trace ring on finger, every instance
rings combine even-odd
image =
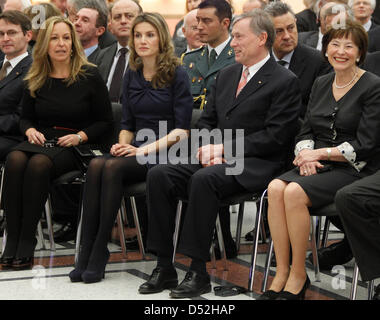
[[[307,170],[304,170],[304,174],[307,174]]]
[[[35,143],[33,139],[31,142],[31,144],[34,144]]]

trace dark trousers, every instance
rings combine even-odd
[[[149,215],[148,249],[156,253],[160,257],[171,257],[173,253],[173,235],[175,227],[175,220],[178,198],[188,199],[178,251],[190,257],[205,261],[209,258],[209,254],[215,223],[219,208],[219,200],[231,195],[242,192],[245,190],[237,181],[234,176],[224,174],[227,164],[216,165],[204,168],[198,164],[191,164],[187,165],[158,165],[149,171],[147,179],[147,198]]]
[[[380,170],[374,174],[359,180],[341,189],[336,196],[336,205],[344,227],[345,231],[363,280],[368,281],[380,277]]]

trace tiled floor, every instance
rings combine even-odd
[[[137,291],[138,287],[146,280],[155,266],[155,257],[148,255],[146,260],[142,260],[139,252],[128,252],[128,257],[124,257],[119,246],[113,243],[108,244],[112,254],[106,269],[105,279],[96,284],[71,283],[67,275],[73,268],[75,242],[57,244],[56,252],[37,249],[35,257],[35,265],[32,270],[16,271],[0,270],[0,300],[170,300],[169,291],[150,295],[140,295]],[[316,282],[312,266],[307,263],[307,269],[312,285],[306,296],[306,300],[347,300],[350,295],[353,261],[339,268],[339,273],[321,272],[321,282]],[[217,268],[213,270],[210,263],[207,268],[211,276],[213,287],[223,285],[237,285],[247,288],[252,246],[243,240],[241,249],[237,258],[228,261],[228,271],[224,271],[221,261],[217,261]],[[230,297],[219,297],[212,292],[192,300],[218,300],[222,301],[237,300],[254,300],[260,295],[267,244],[259,245],[258,264],[255,275],[254,291]],[[242,235],[252,229],[254,216],[254,206],[247,205]],[[190,260],[185,257],[178,255],[176,263],[180,281],[184,277]],[[366,283],[359,282],[357,299],[363,300],[367,298]],[[232,226],[236,225],[236,214],[232,214]]]

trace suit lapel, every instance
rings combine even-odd
[[[226,60],[230,59],[234,59],[234,52],[232,48],[230,46],[230,42],[228,42],[228,43],[217,58],[214,63],[208,71],[206,77],[212,74],[226,66]]]
[[[30,55],[28,55],[18,63],[6,77],[1,81],[0,82],[0,89],[1,89],[7,85],[10,82],[16,78],[23,74],[23,70],[26,64],[28,64],[28,62],[31,62],[31,58]],[[2,63],[1,62],[1,66],[0,69],[2,67]]]
[[[235,108],[243,101],[253,94],[267,83],[269,78],[271,77],[272,71],[276,63],[272,56],[260,69],[249,81],[241,91],[240,93],[233,102],[231,106],[227,111],[230,111]],[[238,79],[236,84],[234,88],[235,89],[233,94],[236,95],[236,90],[241,77],[242,67],[238,71]]]
[[[306,63],[304,61],[305,57],[302,53],[302,46],[300,45],[298,45],[294,51],[289,66],[289,70],[290,70],[299,78],[303,73],[306,67]]]

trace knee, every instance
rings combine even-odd
[[[283,199],[285,188],[286,190],[287,184],[287,183],[283,181],[278,179],[275,179],[271,181],[268,186],[268,198],[272,199],[270,200],[277,199]]]
[[[284,200],[287,205],[300,205],[298,204],[306,205],[308,202],[308,198],[306,194],[300,185],[296,183],[289,183],[286,187],[284,193]]]
[[[347,186],[337,191],[337,192],[335,196],[335,203],[338,210],[341,209],[345,208],[349,203],[355,202],[355,196],[350,187],[351,186]]]
[[[28,170],[29,172],[33,172],[38,175],[44,174],[48,172],[52,169],[53,165],[52,160],[51,162],[50,158],[45,155],[41,154],[37,154],[32,156],[29,160],[28,165]]]
[[[152,183],[156,183],[160,184],[165,178],[167,176],[168,172],[169,169],[167,165],[163,164],[158,164],[149,170],[147,176],[147,183],[151,185]]]

